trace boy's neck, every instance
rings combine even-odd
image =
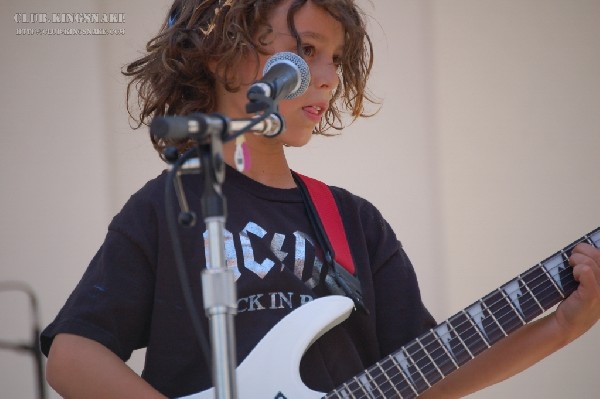
[[[267,138],[255,136],[251,134],[246,134],[246,143],[250,160],[250,167],[241,173],[256,181],[267,186],[284,189],[297,187],[286,159],[282,145],[274,141],[269,143]],[[224,144],[223,149],[225,162],[232,167],[235,168],[234,154],[236,145],[235,141],[231,141]]]

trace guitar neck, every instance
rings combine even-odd
[[[487,295],[385,358],[327,395],[326,398],[367,398],[378,397],[415,398],[455,370],[500,340],[545,312],[560,302],[573,292],[578,285],[573,276],[568,260],[572,250],[578,243],[585,242],[600,248],[600,227],[593,231],[559,251]]]

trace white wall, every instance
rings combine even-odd
[[[12,0],[1,4],[2,30],[0,37],[2,57],[0,88],[2,122],[0,168],[2,186],[0,220],[0,281],[15,280],[27,282],[37,293],[44,323],[69,293],[65,288],[76,283],[82,266],[86,264],[104,234],[100,227],[108,222],[107,184],[109,177],[106,167],[106,142],[102,133],[107,128],[101,112],[103,84],[97,65],[102,63],[100,41],[87,38],[35,37],[17,37],[15,31],[17,25],[12,18],[15,12],[42,12],[48,10],[42,1],[27,6]],[[0,355],[0,388],[3,397],[22,398],[35,398],[33,367],[30,359],[21,354],[2,351]],[[23,341],[29,337],[29,310],[23,294],[16,293],[0,293],[0,337]],[[67,9],[96,8],[92,1],[64,3]]]
[[[600,152],[600,44],[600,2],[580,0],[512,0],[506,1],[474,0],[446,1],[431,1],[433,38],[436,132],[439,149],[442,227],[444,240],[443,257],[446,270],[447,303],[453,309],[459,309],[600,225],[600,181],[596,174]],[[475,396],[485,398],[515,397],[586,398],[596,397],[600,384],[596,373],[600,351],[600,328],[596,328],[583,339],[512,381]]]
[[[43,325],[49,323],[64,302],[102,241],[111,217],[133,191],[163,167],[149,147],[146,131],[131,132],[124,108],[124,80],[120,76],[120,67],[135,56],[157,29],[167,4],[145,7],[143,2],[130,3],[87,0],[62,0],[55,5],[39,0],[26,2],[9,0],[0,4],[2,58],[0,80],[0,99],[2,120],[0,170],[2,185],[0,219],[0,281],[18,280],[28,283],[38,295]],[[18,24],[13,19],[15,13],[91,12],[126,13],[126,23],[115,27],[127,29],[125,36],[16,36],[16,28],[63,27],[54,25]],[[34,398],[35,391],[32,361],[23,354],[0,351],[0,396],[8,398]],[[21,341],[29,338],[29,312],[25,296],[17,292],[0,293],[0,339]],[[65,24],[70,28],[90,25]]]
[[[600,76],[600,45],[600,2],[579,0],[454,0],[387,0],[363,7],[370,15],[377,62],[372,88],[385,101],[378,116],[352,125],[340,138],[317,138],[306,148],[288,152],[293,168],[349,189],[373,201],[393,225],[417,268],[426,302],[440,321],[599,224],[600,187],[594,174],[600,149]],[[2,58],[0,80],[0,99],[3,130],[0,134],[1,206],[0,281],[17,280],[29,283],[39,297],[44,326],[53,318],[103,239],[108,221],[133,191],[162,168],[148,142],[145,129],[131,133],[124,107],[124,81],[119,68],[134,58],[157,29],[169,1],[60,0],[59,6],[38,0],[7,0],[0,4]],[[518,377],[472,397],[493,399],[503,397],[594,397],[600,386],[593,370],[598,366],[600,329],[596,328],[582,340]],[[125,36],[103,37],[16,36],[15,12],[87,12],[125,12]],[[31,361],[23,355],[0,351],[0,390],[2,397],[30,398],[35,396]],[[20,294],[0,293],[0,338],[27,339],[28,305]],[[141,369],[139,353],[131,363],[136,370]]]

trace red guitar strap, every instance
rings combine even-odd
[[[360,283],[356,276],[356,270],[339,210],[332,192],[326,184],[318,180],[293,172],[297,184],[301,191],[307,212],[317,235],[317,239],[325,252],[325,262],[327,266],[321,275],[321,279],[332,293],[345,295],[353,299],[357,307],[367,311],[362,301]]]
[[[338,209],[337,205],[329,187],[324,183],[318,180],[299,174],[297,174],[304,184],[308,193],[313,206],[322,225],[325,234],[331,246],[332,253],[332,257],[351,274],[355,274],[355,266],[350,251],[346,235]]]

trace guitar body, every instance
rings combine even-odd
[[[300,361],[306,350],[320,337],[326,332],[347,318],[350,314],[354,305],[352,300],[341,296],[329,296],[316,299],[300,307],[285,317],[268,332],[236,370],[237,377],[238,397],[243,399],[259,398],[264,399],[301,399],[322,398],[324,394],[310,389],[301,381],[299,370]],[[179,399],[213,399],[215,394],[212,388],[205,391],[184,397]],[[267,364],[269,369],[269,381],[264,381],[264,373],[263,369]]]

